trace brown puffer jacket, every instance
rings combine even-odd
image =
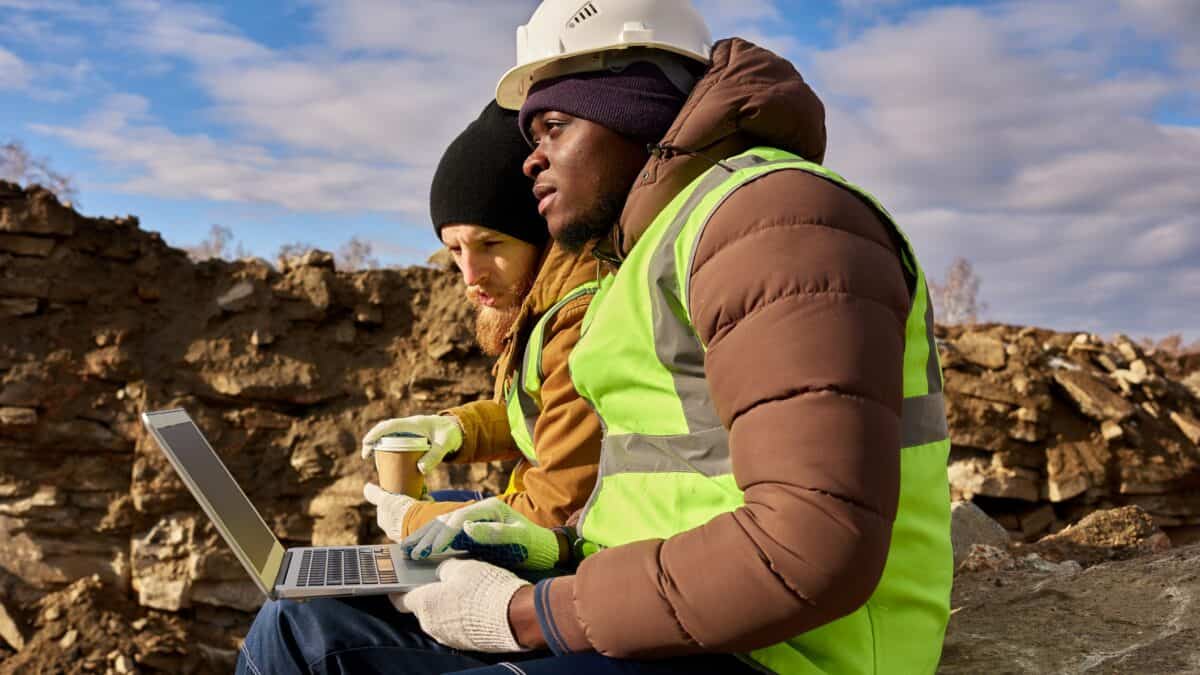
[[[514,470],[516,491],[500,498],[538,524],[548,527],[562,525],[569,515],[584,505],[596,481],[601,431],[597,416],[575,390],[568,372],[567,358],[579,338],[581,322],[592,296],[586,294],[562,306],[546,328],[542,354],[543,374],[540,414],[535,425],[533,437],[538,466],[532,466],[523,458]],[[505,348],[497,362],[495,397],[442,412],[456,416],[463,428],[463,446],[446,461],[458,463],[481,462],[522,456],[512,438],[504,400],[504,390],[522,356],[527,338],[535,323],[557,301],[582,284],[597,279],[597,263],[590,249],[574,255],[553,244],[545,255],[535,280],[505,340]],[[472,502],[419,502],[406,513],[403,528],[406,535],[439,515],[462,507]]]
[[[904,273],[893,233],[864,202],[842,188],[802,171],[779,171],[744,186],[717,209],[700,238],[689,282],[694,325],[706,346],[705,370],[711,397],[729,434],[733,471],[746,505],[666,540],[645,540],[601,551],[583,562],[575,576],[556,579],[549,586],[550,618],[568,647],[624,658],[650,658],[701,652],[743,652],[770,645],[834,620],[861,606],[874,590],[883,569],[898,501],[902,359],[911,280]],[[741,39],[717,43],[711,65],[662,142],[665,152],[649,161],[628,198],[619,227],[617,247],[627,253],[663,206],[714,162],[759,145],[774,146],[820,163],[825,151],[824,107],[788,61]]]

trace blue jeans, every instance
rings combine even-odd
[[[259,611],[240,652],[236,671],[239,675],[388,673],[430,675],[445,673],[492,675],[571,673],[582,675],[665,675],[670,673],[729,674],[757,672],[731,655],[714,654],[655,661],[619,660],[590,652],[556,656],[546,651],[511,654],[484,654],[458,651],[440,644],[422,632],[414,616],[398,612],[384,595],[352,598],[326,598],[301,602],[289,600],[269,601]]]
[[[446,489],[444,490],[437,490],[429,493],[429,497],[436,502],[454,502],[479,501],[487,498],[490,496],[479,490],[453,489]]]

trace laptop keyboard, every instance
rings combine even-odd
[[[391,556],[387,547],[354,547],[350,548],[327,548],[303,551],[296,585],[304,587],[313,587],[343,585],[372,585],[396,583],[397,579]]]

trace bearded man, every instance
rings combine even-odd
[[[503,110],[493,102],[448,147],[437,168],[431,188],[430,208],[435,230],[460,269],[469,300],[476,308],[476,337],[484,353],[497,357],[494,397],[434,414],[385,420],[375,425],[362,440],[362,457],[370,458],[380,437],[400,432],[417,433],[430,439],[431,447],[418,464],[425,474],[443,461],[461,463],[520,458],[499,501],[544,527],[557,527],[584,504],[595,482],[601,433],[597,419],[572,388],[566,358],[579,337],[580,324],[595,289],[596,261],[589,253],[571,253],[549,242],[547,229],[521,168],[529,149],[517,125],[515,113]],[[377,523],[392,540],[399,541],[424,524],[486,497],[477,490],[446,490],[433,493],[433,502],[387,492],[368,482],[363,493],[377,508]]]

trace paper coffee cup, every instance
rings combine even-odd
[[[375,445],[374,453],[380,486],[387,491],[406,495],[418,499],[424,495],[424,478],[417,466],[417,460],[431,448],[427,438],[416,434],[402,433],[382,437]]]

